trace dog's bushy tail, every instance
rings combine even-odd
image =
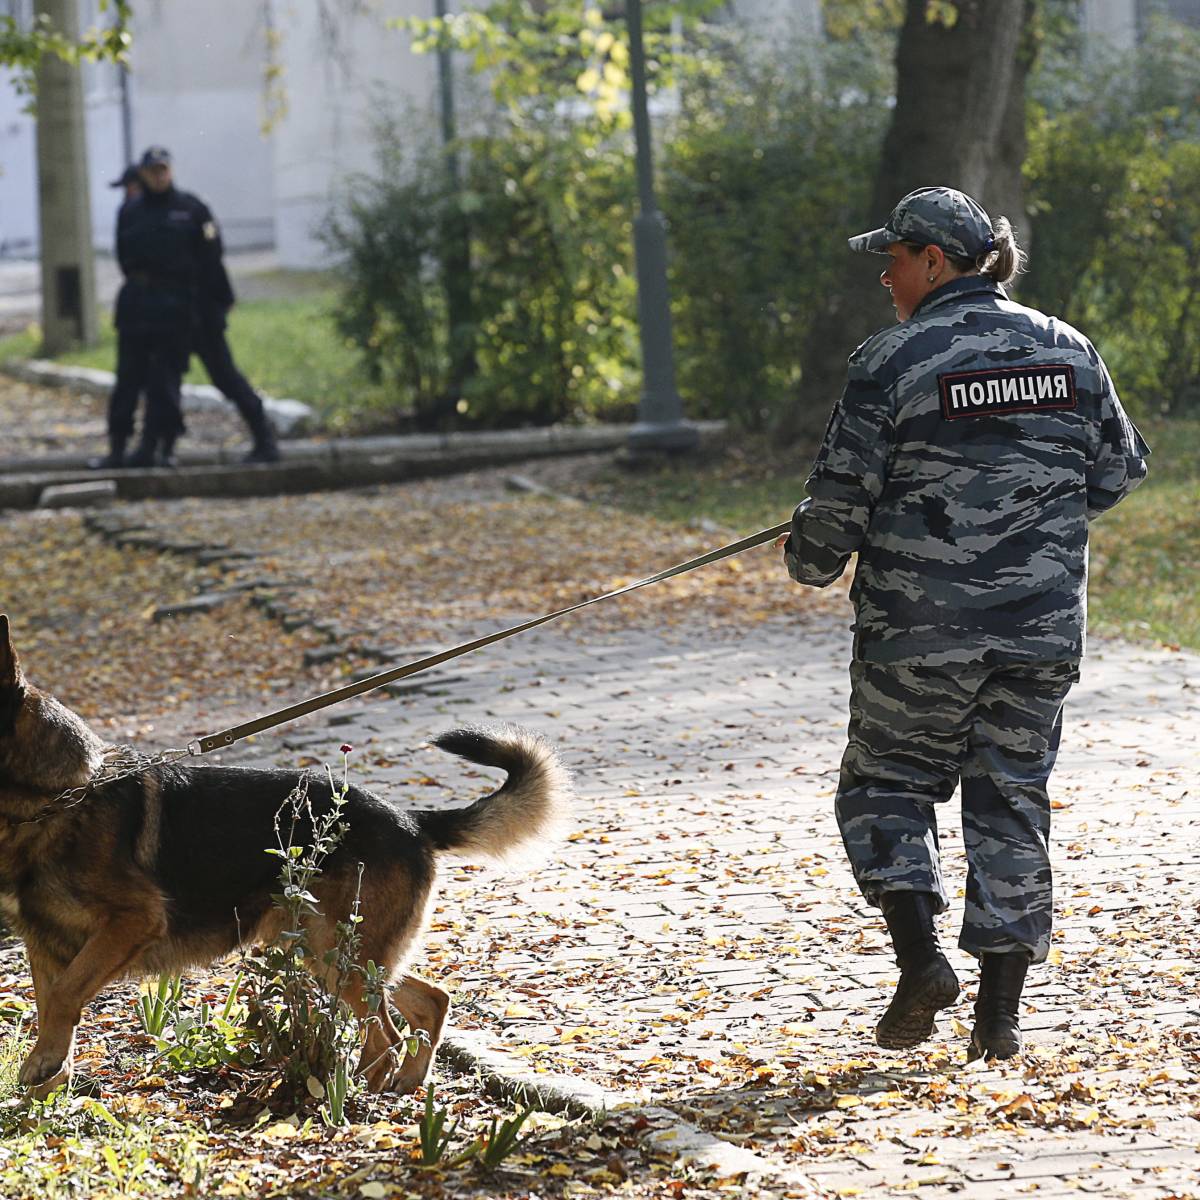
[[[433,745],[478,764],[506,770],[509,779],[496,791],[459,810],[424,810],[414,814],[423,833],[429,838],[435,849],[467,857],[503,861],[522,857],[565,832],[574,794],[569,773],[547,741],[534,733],[511,726],[497,727],[467,727],[445,732],[431,740]]]

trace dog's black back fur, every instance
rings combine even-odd
[[[284,803],[303,778],[313,816],[322,817],[333,804],[328,778],[285,770],[261,770],[218,766],[172,767],[161,770],[161,825],[152,872],[169,892],[171,935],[183,937],[199,934],[248,935],[270,906],[272,893],[278,890],[280,859],[266,851],[277,846],[279,836],[295,845],[312,845],[312,823],[305,811],[293,821],[292,806]],[[423,887],[433,880],[433,855],[412,817],[367,790],[352,786],[346,796],[346,836],[327,862],[325,870],[338,871],[346,864],[384,860],[401,863],[415,883]],[[274,828],[279,813],[280,835]]]

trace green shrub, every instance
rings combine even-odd
[[[633,416],[641,377],[631,227],[635,198],[624,22],[554,0],[533,13],[519,0],[498,0],[448,22],[409,22],[429,49],[441,39],[464,54],[490,93],[487,103],[468,106],[458,147],[463,183],[452,198],[443,154],[412,120],[382,128],[377,177],[357,182],[330,235],[346,266],[339,327],[364,352],[373,377],[398,409],[443,417],[458,401],[457,421],[491,426]],[[663,32],[669,6],[647,12],[651,95],[660,99],[655,129],[661,207],[668,221],[676,359],[680,390],[690,415],[730,418],[750,431],[773,431],[798,400],[801,352],[814,320],[850,265],[828,247],[853,229],[873,180],[894,90],[891,25],[897,5],[822,45],[751,46],[730,30],[689,23],[674,41]],[[1133,413],[1193,412],[1200,403],[1200,280],[1194,268],[1200,216],[1200,37],[1179,24],[1153,23],[1136,52],[1110,61],[1086,57],[1074,6],[1055,1],[1029,91],[1028,201],[1034,220],[1031,268],[1018,297],[1080,326],[1101,348]],[[450,387],[443,230],[460,216],[470,224],[473,375],[459,392]],[[679,97],[673,115],[660,115],[667,96]]]
[[[847,267],[842,256],[828,253],[832,234],[852,230],[867,197],[887,120],[886,96],[892,72],[886,56],[864,59],[861,46],[830,45],[819,52],[796,45],[768,55],[749,53],[728,39],[719,47],[720,69],[701,74],[683,93],[683,107],[665,152],[663,207],[670,217],[672,274],[680,384],[691,414],[729,418],[749,430],[771,429],[779,412],[797,403],[803,346],[811,322]]]
[[[1200,277],[1195,263],[1200,230],[1200,35],[1177,24],[1155,23],[1137,52],[1106,60],[1085,60],[1076,46],[1048,50],[1034,81],[1027,172],[1034,225],[1030,270],[1021,287],[1020,300],[1059,315],[1084,330],[1104,355],[1127,407],[1136,415],[1175,414],[1200,410]]]
[[[358,899],[347,919],[338,923],[334,946],[316,963],[306,928],[308,918],[318,913],[314,890],[329,856],[338,847],[347,829],[344,811],[349,786],[344,771],[339,785],[330,774],[331,804],[316,813],[303,777],[275,816],[277,845],[264,851],[280,860],[279,892],[272,897],[282,919],[280,935],[272,943],[243,954],[240,971],[223,1006],[217,1011],[204,999],[196,1010],[183,1010],[181,981],[165,976],[154,989],[144,988],[136,1009],[143,1027],[160,1049],[155,1063],[186,1072],[229,1066],[255,1069],[259,1077],[246,1097],[281,1114],[316,1108],[327,1125],[344,1124],[347,1102],[359,1089],[354,1070],[366,1030],[341,996],[349,986],[362,986],[369,1013],[374,1014],[384,998],[385,979],[374,962],[359,967]],[[416,1039],[409,1039],[409,1053],[417,1051]],[[331,980],[328,991],[318,979]]]
[[[457,197],[450,195],[443,152],[419,138],[403,144],[395,122],[378,124],[376,176],[354,181],[351,194],[327,224],[326,241],[340,260],[343,285],[334,313],[340,331],[360,348],[372,380],[383,389],[397,415],[414,414],[421,425],[521,426],[595,417],[630,416],[635,402],[636,301],[629,245],[630,168],[623,150],[595,143],[551,107],[463,141],[463,185]],[[471,326],[458,332],[472,344],[476,369],[457,396],[451,386],[449,322],[443,277],[445,227],[459,212],[468,223],[471,243]]]
[[[332,315],[340,334],[357,347],[369,377],[393,411],[429,414],[439,410],[448,390],[448,335],[444,297],[439,284],[438,237],[449,203],[443,167],[425,141],[417,139],[414,150],[405,150],[397,122],[382,117],[376,127],[376,170],[373,176],[355,178],[346,197],[330,216],[323,231],[325,243],[339,260],[341,285]]]

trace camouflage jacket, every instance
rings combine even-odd
[[[822,587],[841,576],[851,554],[859,554],[851,595],[855,608],[855,657],[869,661],[937,664],[1072,660],[1082,656],[1085,630],[1088,520],[1116,504],[1145,477],[1148,448],[1123,411],[1104,363],[1088,340],[1067,324],[1011,302],[996,282],[974,275],[954,280],[928,295],[909,320],[869,337],[851,356],[845,392],[835,408],[806,488],[810,496],[796,509],[785,554],[790,575],[799,582]]]

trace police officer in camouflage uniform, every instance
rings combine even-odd
[[[938,945],[933,918],[949,905],[939,860],[936,809],[960,784],[968,874],[961,948],[982,961],[970,1057],[1009,1058],[1022,1050],[1018,1010],[1028,964],[1046,959],[1053,925],[1047,782],[1057,754],[1064,700],[1076,678],[1084,648],[1088,522],[1120,501],[1145,477],[1148,448],[1123,411],[1104,363],[1088,339],[1064,322],[1009,301],[1003,289],[1024,258],[1004,217],[994,223],[976,202],[957,190],[933,186],[906,195],[882,228],[850,239],[850,248],[889,256],[881,281],[891,294],[900,324],[873,335],[850,356],[847,380],[783,547],[787,569],[796,581],[821,588],[838,578],[856,552],[851,715],[836,804],[837,819],[855,877],[868,903],[882,908],[902,972],[897,991],[876,1030],[885,1048],[910,1048],[931,1035],[936,1013],[956,1001],[960,983]]]

